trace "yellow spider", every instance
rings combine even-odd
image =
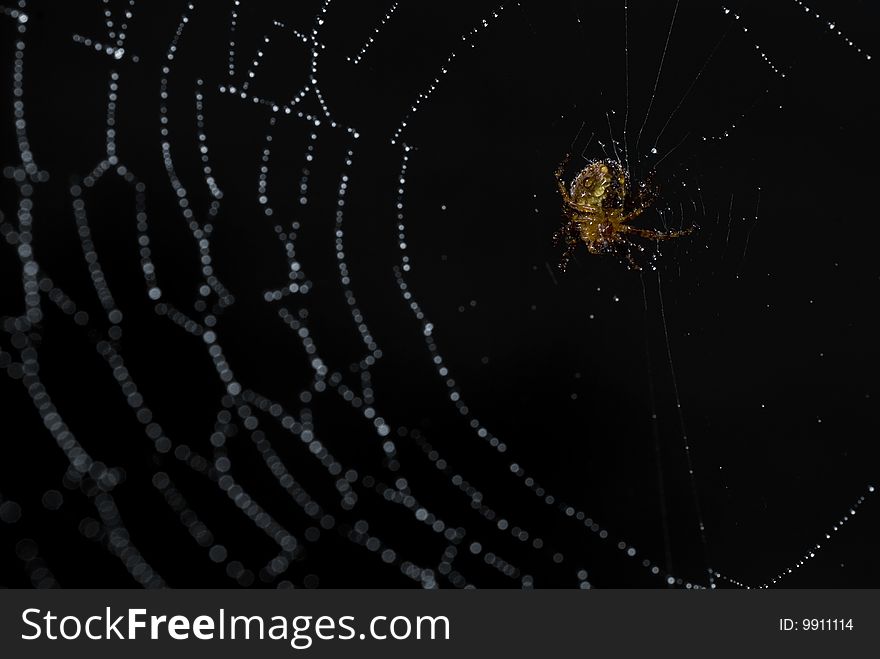
[[[644,250],[629,239],[633,237],[662,240],[680,237],[692,233],[693,229],[663,232],[629,226],[628,222],[640,215],[656,201],[657,190],[650,180],[641,182],[633,189],[628,173],[621,162],[612,159],[591,161],[579,172],[568,187],[562,177],[570,156],[567,155],[555,172],[559,191],[562,197],[564,224],[554,236],[557,243],[562,243],[565,249],[559,267],[564,271],[574,251],[580,242],[585,244],[590,253],[596,254],[617,252],[624,247],[629,265],[634,269],[639,269],[632,256],[632,249]]]

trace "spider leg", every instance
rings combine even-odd
[[[567,207],[572,211],[572,214],[580,217],[589,218],[593,215],[599,213],[600,209],[581,203],[576,202],[568,198],[564,202]]]
[[[563,272],[565,272],[568,264],[578,244],[578,238],[579,234],[577,224],[573,221],[569,221],[554,234],[554,243],[558,245],[561,244],[565,247],[558,267]]]
[[[621,217],[622,218],[618,221],[622,224],[641,215],[644,212],[645,208],[639,207]]]
[[[567,154],[557,168],[555,174],[559,191],[568,206],[573,204],[572,200],[570,198],[569,193],[566,187],[565,182],[562,177],[565,168],[570,159],[570,154]]]
[[[663,232],[649,229],[636,228],[625,225],[620,225],[617,230],[621,233],[626,233],[654,240],[664,240],[676,238],[688,235],[694,231],[694,227],[683,230],[676,230]]]

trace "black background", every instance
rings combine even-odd
[[[168,113],[174,165],[202,222],[209,203],[197,148],[194,95],[201,79],[211,166],[224,193],[211,246],[216,272],[237,300],[221,314],[215,331],[239,382],[299,414],[313,375],[300,343],[262,293],[286,283],[287,263],[273,226],[300,219],[297,252],[313,291],[284,302],[309,311],[309,329],[325,362],[342,373],[365,354],[340,287],[334,245],[334,206],[344,150],[355,150],[345,208],[345,252],[359,306],[383,356],[372,370],[377,410],[391,427],[398,454],[390,461],[372,425],[331,391],[309,402],[317,436],[343,464],[358,471],[355,510],[341,510],[333,479],[300,441],[276,425],[263,429],[294,475],[337,521],[305,545],[283,575],[263,579],[260,570],[279,550],[208,479],[152,447],[93,345],[105,327],[77,237],[68,186],[103,159],[109,71],[119,72],[118,143],[120,160],[146,183],[152,252],[163,291],[180,309],[190,310],[200,282],[197,247],[179,211],[162,161],[159,81],[185,2],[138,3],[120,61],[72,41],[73,33],[107,40],[100,2],[29,3],[23,83],[28,135],[38,163],[52,178],[34,190],[34,250],[41,269],[94,319],[83,329],[43,299],[45,317],[34,331],[42,379],[67,424],[96,460],[125,469],[125,481],[112,491],[133,544],[171,586],[408,586],[416,583],[347,536],[358,519],[403,559],[436,571],[449,542],[361,481],[365,475],[390,486],[401,476],[422,505],[465,533],[452,566],[475,586],[519,587],[527,574],[537,587],[577,587],[581,568],[595,587],[667,585],[640,565],[644,557],[686,582],[708,585],[670,368],[671,353],[713,568],[747,584],[764,584],[821,542],[822,550],[780,586],[878,586],[877,502],[870,497],[840,532],[824,537],[877,477],[877,373],[876,64],[845,43],[876,50],[878,14],[868,2],[810,3],[822,20],[791,2],[730,4],[730,15],[714,2],[686,2],[665,2],[621,3],[510,3],[483,28],[496,6],[482,3],[401,3],[357,66],[350,63],[391,4],[331,2],[320,27],[319,86],[334,119],[360,135],[278,114],[268,182],[275,218],[264,217],[256,189],[271,110],[220,91],[227,80],[230,2],[198,3],[181,36],[169,81]],[[89,485],[69,482],[67,460],[43,427],[20,380],[0,378],[3,438],[0,495],[21,507],[21,519],[0,526],[3,586],[39,585],[44,564],[61,586],[127,586],[135,583],[99,536],[84,538],[83,519],[97,518]],[[173,442],[210,457],[217,413],[229,404],[202,341],[155,313],[139,269],[132,189],[109,174],[89,196],[89,218],[102,266],[124,317],[118,349],[151,410]],[[561,221],[553,171],[568,151],[584,158],[614,157],[609,124],[638,179],[655,169],[662,199],[643,225],[699,225],[694,235],[664,244],[652,267],[633,272],[613,256],[590,256],[583,248],[563,275],[551,237]],[[501,456],[459,416],[426,348],[422,326],[401,295],[393,270],[401,261],[396,215],[403,141],[410,147],[404,204],[410,290],[433,326],[433,337],[472,414],[509,448]],[[283,493],[241,427],[227,445],[235,480],[298,539],[315,524]],[[239,75],[277,19],[304,32],[313,28],[318,3],[245,2],[235,31]],[[252,90],[280,100],[291,97],[309,78],[309,49],[280,37],[261,63]],[[164,471],[245,572],[233,580],[192,538],[150,481]],[[425,439],[505,517],[531,534],[524,544],[481,516],[424,454]],[[2,16],[2,166],[19,163],[11,106],[15,21]],[[508,469],[511,461],[611,533],[604,540],[530,492]],[[21,264],[12,245],[0,246],[3,319],[22,314]],[[310,132],[317,134],[306,209],[296,202],[305,148]],[[468,551],[474,540],[518,568],[512,579]],[[8,176],[1,182],[4,222],[13,222],[19,193]],[[48,511],[40,501],[49,489],[61,490],[65,505]],[[309,93],[300,108],[321,117],[319,99]],[[2,333],[0,348],[18,360],[11,332]],[[410,106],[447,69],[415,114]],[[632,559],[616,547],[621,538],[639,552]],[[408,124],[397,145],[390,139],[404,120]],[[774,74],[758,53],[763,52],[784,76]],[[828,31],[832,18],[845,37]]]

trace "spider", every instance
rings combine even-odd
[[[633,258],[632,250],[644,251],[643,247],[637,245],[631,241],[632,236],[662,241],[690,234],[695,228],[662,232],[654,230],[633,227],[627,224],[654,204],[657,198],[657,189],[650,178],[633,187],[627,170],[620,161],[612,159],[590,161],[574,178],[569,187],[562,177],[571,155],[567,155],[555,172],[559,191],[562,197],[564,224],[554,236],[556,243],[562,243],[565,248],[559,266],[563,272],[579,242],[584,243],[590,253],[597,254],[618,252],[625,247],[627,261],[632,269],[640,269]]]

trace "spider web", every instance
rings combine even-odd
[[[504,587],[862,585],[875,583],[873,512],[875,320],[868,290],[879,283],[871,255],[870,185],[875,137],[869,9],[782,3],[773,7],[681,2],[544,7],[529,3],[465,4],[453,11],[386,3],[186,2],[159,7],[132,1],[22,2],[1,9],[6,83],[2,187],[2,338],[5,453],[0,472],[3,585],[340,586]],[[655,259],[639,274],[610,259],[579,256],[564,276],[550,240],[559,213],[552,173],[565,153],[625,161],[634,177],[656,176],[663,200],[645,221],[657,228],[699,225],[693,237],[646,249]]]

